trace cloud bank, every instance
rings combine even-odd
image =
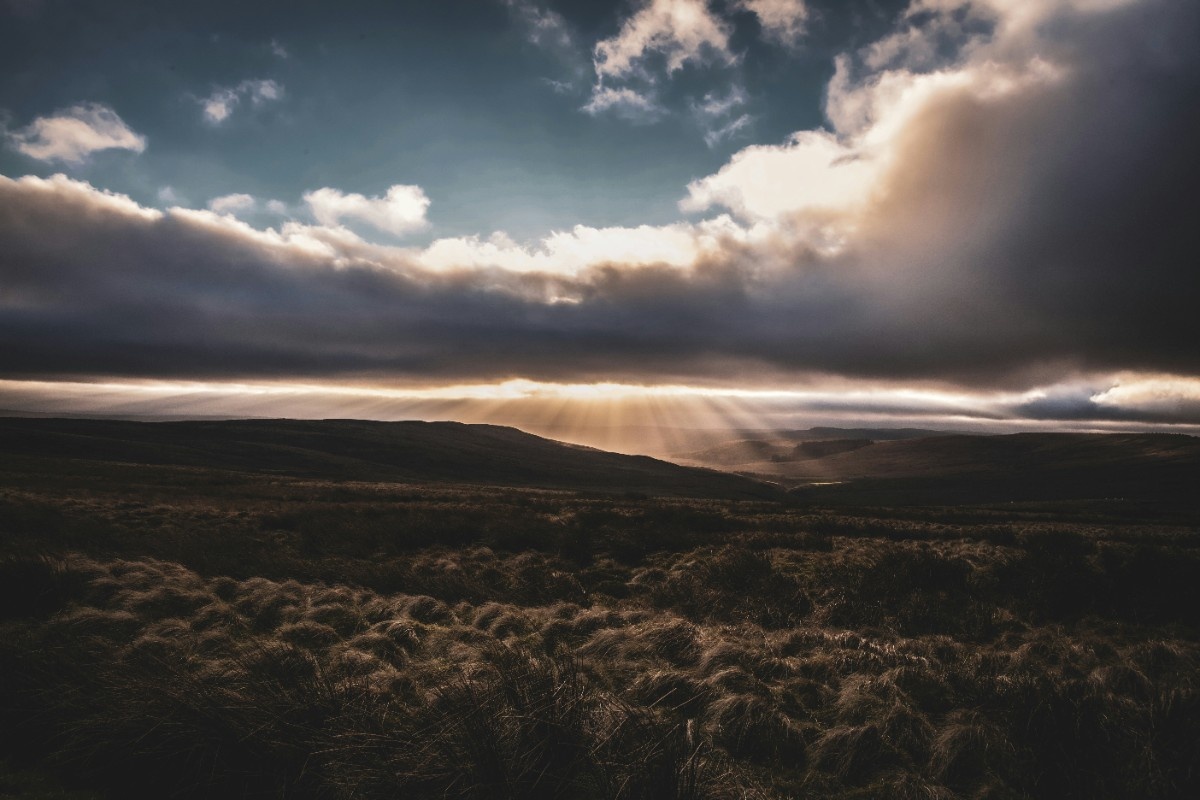
[[[398,185],[379,198],[320,188],[304,196],[316,226],[293,221],[263,231],[211,211],[150,209],[67,177],[0,179],[0,373],[12,377],[285,378],[444,382],[505,380],[782,384],[824,377],[1023,392],[1050,383],[1075,386],[1075,395],[1027,397],[1012,406],[1027,414],[1116,415],[1123,403],[1112,374],[1159,375],[1167,382],[1200,376],[1193,307],[1200,292],[1196,141],[1200,141],[1200,7],[1169,0],[1011,3],[919,0],[886,39],[840,57],[828,91],[826,128],[797,132],[780,144],[748,146],[717,171],[681,188],[683,208],[697,217],[665,226],[577,227],[522,244],[504,235],[442,238],[423,248],[375,245],[341,226],[350,219],[399,235],[424,225],[429,201],[418,187]],[[617,48],[610,68],[637,60]],[[1173,413],[1170,399],[1153,406],[1164,417]]]

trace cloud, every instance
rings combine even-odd
[[[555,60],[557,69],[562,71],[560,77],[543,77],[543,81],[559,94],[573,94],[577,91],[576,86],[585,82],[590,66],[588,54],[577,41],[577,37],[567,20],[540,0],[499,0],[507,9],[517,28],[521,31],[528,42]]]
[[[133,131],[112,108],[99,103],[84,103],[56,112],[54,116],[36,118],[28,127],[7,134],[10,145],[26,156],[43,161],[60,161],[73,164],[80,164],[92,153],[109,149],[122,149],[140,153],[146,149],[147,138]]]
[[[591,99],[582,109],[592,115],[611,110],[635,122],[656,121],[666,111],[650,99],[661,77],[669,78],[687,66],[729,67],[740,63],[740,56],[731,48],[732,23],[711,9],[707,0],[644,0],[622,24],[616,35],[599,41],[593,48],[593,67],[596,78]],[[692,113],[699,117],[706,141],[710,147],[746,128],[752,120],[751,116],[732,112],[747,101],[744,89],[736,83],[725,93],[709,92],[700,102],[692,102]],[[720,8],[727,14],[731,9],[755,13],[766,36],[791,45],[802,35],[808,12],[803,0],[736,0]]]
[[[715,91],[706,93],[700,101],[692,104],[693,113],[704,132],[705,143],[711,148],[745,130],[751,125],[753,119],[749,114],[737,112],[750,100],[743,86],[735,84],[724,94]]]
[[[795,133],[786,144],[753,146],[740,151],[716,173],[688,184],[688,196],[680,204],[683,210],[693,212],[704,211],[716,206],[725,206],[744,219],[769,219],[814,209],[841,209],[866,200],[875,175],[872,163],[858,157],[831,134],[817,131]]]
[[[714,91],[706,93],[700,102],[694,104],[694,109],[698,115],[710,119],[726,117],[748,102],[748,97],[744,88],[738,84],[730,87],[728,91],[723,94]]]
[[[280,100],[284,94],[282,85],[271,79],[242,80],[237,86],[217,88],[207,97],[199,100],[206,120],[212,124],[219,125],[229,118],[241,102],[248,100],[252,106],[259,106],[265,103]]]
[[[617,35],[596,43],[594,50],[595,71],[599,78],[622,78],[645,69],[647,60],[655,56],[663,58],[668,74],[681,69],[685,64],[711,61],[731,63],[737,59],[729,48],[729,26],[709,11],[705,0],[647,0],[632,16],[626,19]]]
[[[627,120],[635,122],[654,122],[667,112],[647,95],[628,87],[618,88],[604,87],[595,89],[590,99],[581,109],[588,113],[594,115],[610,111]]]
[[[513,272],[568,276],[580,275],[597,266],[641,267],[662,266],[689,268],[707,257],[720,258],[733,243],[747,243],[763,232],[742,228],[726,215],[696,224],[679,223],[674,225],[600,228],[578,225],[567,231],[555,232],[530,245],[519,244],[503,233],[495,233],[486,238],[474,236],[438,239],[414,257],[415,262],[424,268],[440,272],[468,269],[501,269]]]
[[[1175,376],[1123,374],[1096,385],[1082,385],[1070,382],[1033,391],[1011,408],[1011,413],[1018,418],[1041,420],[1115,421],[1149,423],[1200,424],[1200,379]]]
[[[795,45],[806,32],[806,24],[809,18],[809,11],[804,0],[736,0],[736,7],[752,12],[756,15],[766,36],[786,45]]]
[[[710,11],[705,0],[646,0],[623,24],[615,36],[599,41],[593,49],[593,65],[597,80],[590,101],[582,109],[591,114],[612,110],[632,121],[653,121],[662,115],[662,110],[649,100],[647,90],[612,84],[632,81],[653,85],[660,70],[669,76],[690,64],[732,64],[738,60],[729,47],[730,26]]]
[[[214,198],[209,201],[208,208],[219,214],[230,214],[235,216],[239,212],[253,209],[256,205],[256,201],[253,196],[243,193],[235,193]]]
[[[522,25],[530,42],[537,46],[555,50],[572,50],[574,46],[573,38],[569,27],[562,15],[532,0],[499,0],[508,8],[514,19]]]
[[[664,75],[668,78],[688,66],[732,67],[741,61],[730,45],[733,25],[711,9],[707,0],[644,0],[622,24],[616,35],[599,41],[593,49],[593,67],[596,77],[591,99],[582,109],[591,114],[612,110],[633,121],[656,121],[666,111],[650,100],[652,89]],[[725,93],[710,92],[692,106],[693,113],[701,118],[706,142],[711,147],[749,126],[751,116],[732,112],[747,101],[744,89],[736,83]],[[808,12],[803,0],[736,0],[722,10],[739,9],[755,13],[766,36],[791,45],[802,35]]]
[[[167,185],[160,188],[157,193],[158,200],[162,203],[174,206],[180,206],[187,205],[186,202],[172,186]]]
[[[738,134],[745,132],[751,125],[754,119],[748,114],[742,114],[722,124],[706,129],[704,135],[705,142],[711,149],[724,141],[733,138]]]
[[[273,37],[269,42],[269,46],[272,54],[278,58],[286,60],[290,57],[290,53],[282,43]]]
[[[155,210],[66,177],[0,179],[0,373],[8,376],[81,377],[332,378],[372,381],[530,380],[649,382],[726,381],[748,385],[834,379],[1015,393],[1077,382],[1095,406],[1170,410],[1172,401],[1115,393],[1114,373],[1200,377],[1200,352],[1195,345],[1200,165],[1193,153],[1200,136],[1200,54],[1194,46],[1200,8],[1167,0],[1127,4],[1002,4],[997,1],[933,61],[914,51],[873,63],[870,48],[843,55],[828,91],[827,127],[797,132],[779,144],[748,147],[688,188],[685,208],[708,219],[607,229],[582,225],[523,244],[503,235],[446,238],[422,248],[376,245],[340,225],[350,219],[400,233],[425,220],[427,199],[413,187],[375,199],[324,188],[305,197],[318,225],[289,222],[264,231],[211,211]],[[900,23],[918,26],[954,10],[944,3]],[[1033,416],[1033,395],[992,411]]]
[[[348,219],[364,222],[380,230],[397,235],[402,235],[427,226],[426,215],[430,202],[421,187],[412,185],[395,185],[390,187],[385,196],[369,198],[357,193],[347,194],[333,188],[323,188],[305,193],[303,198],[317,221],[324,225],[335,226]]]

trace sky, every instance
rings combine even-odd
[[[1200,47],[1200,4],[1175,0],[675,0],[185,3],[0,0],[0,410],[51,413],[457,418],[564,432],[649,426],[807,427],[812,424],[905,424],[962,429],[1200,430]]]

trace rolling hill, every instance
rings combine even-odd
[[[801,498],[815,503],[904,505],[1066,500],[1124,500],[1200,507],[1200,438],[1178,434],[1142,433],[1133,434],[1027,433],[1004,435],[952,434],[914,430],[896,432],[848,429],[816,429],[753,439],[738,438],[678,456],[682,463],[716,468],[776,481]]]
[[[777,489],[749,478],[683,466],[643,456],[627,456],[553,441],[505,427],[444,422],[406,422],[263,420],[172,422],[142,422],[84,419],[1,418],[0,448],[5,460],[69,460],[75,463],[159,465],[174,468],[197,468],[339,480],[446,483],[551,488],[727,498],[776,496]]]
[[[1200,482],[1200,438],[1174,434],[1023,433],[997,436],[957,435],[877,442],[868,446],[808,459],[768,462],[744,468],[771,474],[783,482],[799,485],[803,495],[831,500],[856,498],[876,503],[927,503],[1089,499],[1116,499],[1192,503]]]

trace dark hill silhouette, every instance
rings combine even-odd
[[[1019,500],[1119,499],[1194,503],[1200,483],[1200,438],[1176,434],[1023,433],[997,436],[954,435],[879,442],[855,450],[803,461],[756,465],[793,483],[825,483],[801,490],[803,496],[828,500],[856,500],[875,503],[989,502]]]
[[[870,439],[825,439],[821,440],[803,441],[795,446],[787,460],[803,460],[824,458],[841,453],[854,451],[874,444]]]
[[[776,460],[790,452],[790,447],[784,444],[757,439],[743,439],[725,443],[701,450],[679,454],[675,457],[685,462],[705,464],[717,468],[728,468],[755,462]]]
[[[861,440],[884,441],[910,439],[946,435],[950,432],[943,430],[908,428],[847,428],[823,426],[779,432],[779,437],[793,441]]]
[[[569,489],[730,498],[775,496],[779,492],[771,486],[743,477],[673,464],[644,456],[628,456],[557,442],[505,427],[444,422],[408,422],[260,420],[171,422],[141,422],[83,419],[0,418],[0,451],[7,458],[19,457],[214,469],[342,480],[448,483]]]
[[[771,441],[760,439],[745,439],[727,442],[713,447],[676,455],[683,463],[696,463],[720,469],[744,468],[757,462],[783,462],[822,458],[838,453],[860,449],[873,443],[870,439],[862,438],[831,439],[816,438],[809,440],[802,440],[794,444],[784,438]]]

